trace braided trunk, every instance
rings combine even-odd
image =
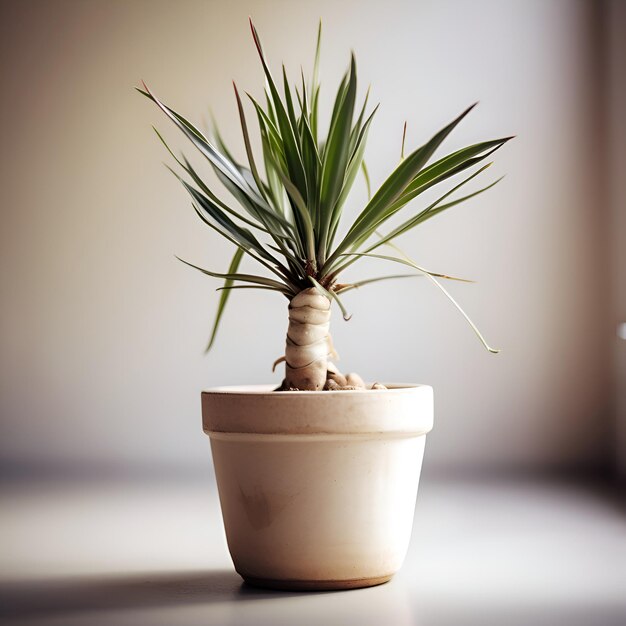
[[[367,388],[363,380],[357,373],[350,373],[344,376],[329,359],[337,357],[329,331],[330,317],[330,300],[314,288],[309,288],[296,295],[289,304],[289,322],[285,355],[275,362],[274,367],[284,360],[286,364],[286,376],[278,390],[300,390],[304,391],[331,390],[354,390]],[[383,385],[375,382],[371,389],[386,389]]]
[[[283,385],[285,389],[322,390],[326,383],[329,366],[329,358],[334,352],[329,331],[331,302],[314,288],[309,288],[296,295],[289,304],[289,324],[287,334],[285,357],[286,365],[286,376]]]

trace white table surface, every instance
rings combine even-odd
[[[442,480],[424,476],[420,487],[412,541],[403,570],[389,583],[375,588],[343,592],[291,593],[265,591],[245,586],[233,570],[225,542],[213,479],[173,482],[164,480],[63,482],[3,484],[0,495],[0,623],[72,626],[128,625],[209,626],[341,624],[398,626],[419,625],[580,625],[599,626],[626,625],[626,515],[617,498],[601,490],[543,479],[525,480]]]

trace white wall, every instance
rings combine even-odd
[[[318,17],[325,23],[322,74],[326,105],[354,47],[362,86],[372,83],[373,102],[382,101],[366,154],[373,180],[378,184],[397,162],[403,120],[409,120],[409,146],[418,145],[475,99],[482,102],[448,143],[451,150],[473,141],[514,133],[519,137],[500,152],[492,173],[508,177],[488,195],[434,220],[406,238],[402,245],[428,268],[478,279],[478,285],[449,287],[492,342],[504,350],[498,357],[487,354],[450,305],[425,282],[383,284],[345,298],[355,317],[346,324],[335,314],[334,335],[344,370],[358,370],[365,378],[426,382],[435,386],[437,414],[427,453],[430,468],[540,469],[602,463],[609,447],[610,336],[608,283],[607,212],[600,200],[594,3],[569,1],[451,2],[310,1],[200,2],[22,2],[2,5],[2,131],[0,281],[2,290],[0,370],[1,456],[6,470],[26,467],[75,468],[206,468],[208,446],[200,430],[199,390],[210,385],[272,381],[271,362],[282,353],[287,305],[273,294],[235,293],[214,352],[207,359],[201,354],[217,299],[215,283],[174,261],[174,253],[220,271],[228,265],[228,246],[197,222],[180,187],[160,164],[166,157],[149,128],[155,122],[175,143],[179,138],[153,106],[131,89],[143,78],[174,107],[201,121],[209,104],[242,155],[230,78],[258,95],[262,77],[246,22],[252,13],[275,68],[284,59],[292,75],[310,65]],[[363,263],[366,274],[385,273],[385,266]],[[355,212],[366,196],[360,188],[351,201]]]

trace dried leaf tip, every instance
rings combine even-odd
[[[404,122],[403,130],[401,148],[401,159],[403,160],[405,157],[404,150],[405,152],[405,144],[407,128],[407,121]]]

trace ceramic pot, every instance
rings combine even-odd
[[[433,419],[433,388],[422,385],[389,385],[387,390],[296,392],[275,392],[271,386],[222,387],[202,392],[203,429],[209,435],[227,541],[236,570],[249,584],[284,589],[341,589],[371,586],[388,581],[403,563],[410,537],[426,433],[431,430]]]

